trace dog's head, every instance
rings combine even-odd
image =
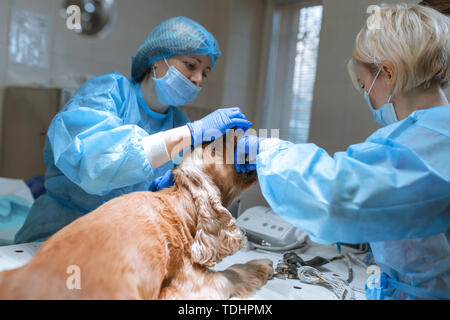
[[[189,176],[195,184],[201,176],[209,180],[211,184],[218,188],[222,205],[228,207],[235,198],[257,181],[257,175],[256,171],[250,171],[237,173],[234,164],[235,159],[234,155],[238,139],[242,136],[242,131],[229,130],[227,134],[212,142],[206,143],[185,154],[179,167],[174,170],[175,182],[177,174],[182,173]]]
[[[235,198],[257,181],[257,175],[256,171],[248,171],[244,173],[237,173],[234,164],[234,155],[237,141],[240,137],[240,135],[233,134],[233,131],[228,131],[232,133],[222,137],[210,143],[204,144],[202,147],[202,154],[203,164],[202,169],[208,176],[212,178],[213,183],[219,188],[221,196],[222,204],[227,208]]]
[[[197,209],[197,229],[191,249],[191,261],[207,266],[212,266],[218,262],[224,257],[232,254],[245,246],[245,241],[242,231],[236,226],[235,221],[228,210],[226,209],[238,195],[257,181],[256,171],[251,171],[244,173],[237,173],[234,164],[234,154],[237,142],[242,134],[230,130],[228,134],[212,142],[204,144],[185,154],[179,166],[173,170],[174,178],[178,186],[188,189],[192,196]]]

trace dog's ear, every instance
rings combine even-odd
[[[214,184],[211,178],[197,168],[190,167],[190,170],[179,169],[176,175],[176,179],[177,185],[181,185],[189,190],[193,198],[197,212],[197,225],[193,243],[190,248],[191,257],[191,261],[198,264],[210,267],[221,261],[225,257],[234,253],[246,245],[242,231],[237,227],[231,214],[221,203],[220,193],[218,188]]]
[[[235,149],[237,145],[238,140],[240,140],[245,134],[243,130],[241,129],[234,129],[233,140],[233,149]]]

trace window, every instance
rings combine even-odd
[[[313,101],[314,84],[316,76],[317,62],[323,6],[321,0],[292,1],[279,0],[273,11],[271,36],[267,43],[268,56],[266,63],[264,91],[262,99],[263,107],[261,122],[261,128],[279,129],[279,137],[284,140],[288,140],[297,143],[308,141],[311,108]]]
[[[306,142],[308,137],[310,118],[316,72],[318,50],[323,6],[316,6],[306,7],[300,9],[296,52],[292,93],[291,112],[289,124],[289,140],[293,142]]]

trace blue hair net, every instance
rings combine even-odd
[[[218,47],[218,43],[214,36],[198,23],[186,17],[179,16],[167,19],[162,22],[154,28],[137,51],[136,56],[132,58],[132,78],[136,81],[140,81],[150,66],[155,62],[162,59],[181,54],[188,54],[209,55],[211,58],[211,67],[213,68],[217,59],[220,57],[221,53]]]

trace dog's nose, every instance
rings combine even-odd
[[[256,170],[250,170],[252,171],[247,171],[244,173],[246,177],[253,177],[257,175],[257,174]]]
[[[254,182],[257,178],[257,171],[255,170],[250,170],[252,171],[248,171],[239,173],[239,174],[242,178],[243,182],[246,184],[250,184]]]

